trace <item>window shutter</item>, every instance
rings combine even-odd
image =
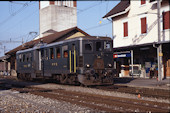
[[[128,35],[128,22],[124,22],[126,23],[123,23],[124,29],[124,37],[127,37]]]
[[[148,32],[147,31],[147,30],[146,17],[142,18],[141,19],[141,34]]]
[[[146,0],[141,0],[141,5],[145,4],[146,2]]]
[[[50,5],[54,5],[55,1],[50,1]]]
[[[168,12],[163,12],[163,30],[168,29],[170,29],[170,20],[169,15],[170,17],[170,11],[166,11]]]

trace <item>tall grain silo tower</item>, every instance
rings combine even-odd
[[[75,1],[68,1],[64,0],[66,1],[39,1],[39,5],[40,19],[40,37],[48,35],[55,32],[59,32],[70,28],[78,26],[77,25],[77,2]]]

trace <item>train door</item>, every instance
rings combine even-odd
[[[76,73],[76,53],[75,44],[72,44],[71,49],[69,52],[69,60],[70,64],[69,62],[70,66],[69,65],[70,68],[70,73],[73,73],[71,72]]]
[[[41,50],[37,49],[39,50],[35,50],[34,53],[34,61],[35,65],[34,66],[36,67],[34,67],[37,71],[41,71],[41,59],[42,61],[41,56]]]

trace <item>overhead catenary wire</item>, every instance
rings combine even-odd
[[[17,27],[17,25],[20,25],[18,24],[26,20],[27,19],[28,19],[32,16],[38,12],[38,10],[31,12],[30,14],[19,21],[14,25],[13,24],[11,28],[11,25],[9,28],[1,30],[0,32],[8,31],[12,29]]]
[[[100,3],[97,3],[88,7],[84,9],[79,9],[80,11],[76,13],[78,14],[82,13],[88,10],[101,4],[103,2],[98,2]]]
[[[0,27],[2,27],[5,23],[6,25],[6,21],[7,22],[17,15],[19,13],[23,11],[23,10],[28,6],[32,4],[25,3],[20,9],[13,13],[8,17],[1,22],[0,23]],[[10,11],[11,13],[11,8]]]
[[[100,25],[94,26],[83,30],[86,31],[94,29],[107,25],[111,23],[112,22],[110,22]]]

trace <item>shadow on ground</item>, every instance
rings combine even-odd
[[[136,79],[136,78],[123,77],[123,78],[116,77],[115,79],[114,77],[114,84],[119,83],[128,83]]]

